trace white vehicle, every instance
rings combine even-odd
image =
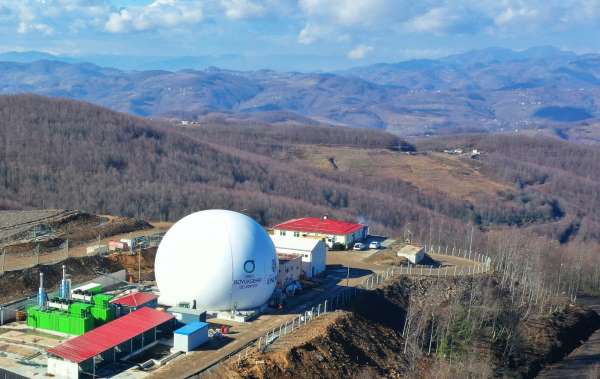
[[[379,241],[371,241],[369,245],[369,249],[380,249],[381,247],[381,245]]]
[[[360,242],[358,242],[354,244],[353,249],[354,250],[364,250],[366,247],[366,245]]]

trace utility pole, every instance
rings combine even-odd
[[[65,259],[68,259],[69,257],[69,226],[67,223],[66,230],[66,248],[65,255],[66,255]]]
[[[347,265],[347,272],[346,283],[346,287],[349,287],[349,279],[350,271],[349,262]]]
[[[138,258],[138,283],[141,284],[141,258],[142,250],[141,243],[139,247]]]
[[[474,231],[474,227],[475,226],[471,225],[470,243],[469,246],[469,255],[471,255],[472,248],[473,236]]]

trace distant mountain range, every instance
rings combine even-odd
[[[158,70],[134,71],[109,68],[68,59],[60,60],[38,52],[0,54],[0,88],[0,94],[27,92],[85,100],[137,115],[202,121],[213,118],[275,123],[327,124],[386,129],[399,135],[420,135],[469,130],[488,131],[547,128],[562,129],[578,125],[595,125],[600,114],[598,103],[600,96],[600,54],[579,55],[549,47],[539,47],[522,51],[494,48],[473,51],[436,60],[414,60],[391,64],[379,64],[330,73],[279,72],[270,70],[238,71],[209,68],[200,70],[186,69],[175,71]],[[177,64],[184,65],[191,61],[182,57]]]

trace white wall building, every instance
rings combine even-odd
[[[315,238],[308,238],[274,235],[270,235],[273,242],[278,253],[287,254],[296,254],[302,256],[302,270],[305,277],[310,278],[324,271],[326,267],[327,247],[323,240]]]
[[[313,217],[294,219],[278,224],[273,227],[273,234],[281,236],[304,237],[325,239],[326,245],[333,249],[339,248],[344,249],[351,249],[355,242],[362,241],[368,237],[368,226],[352,222],[337,220],[325,216],[320,218]]]

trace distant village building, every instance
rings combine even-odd
[[[338,220],[331,219],[326,216],[321,218],[302,218],[290,220],[283,223],[279,224],[274,227],[274,235],[285,237],[313,237],[323,239],[329,248],[340,248],[347,249],[352,247],[354,243],[365,239],[368,234],[368,226],[362,224]]]
[[[277,235],[271,235],[271,238],[276,248],[278,254],[291,254],[301,256],[301,267],[302,273],[305,277],[310,278],[319,274],[325,270],[326,266],[327,247],[322,239],[314,238],[292,237]]]

